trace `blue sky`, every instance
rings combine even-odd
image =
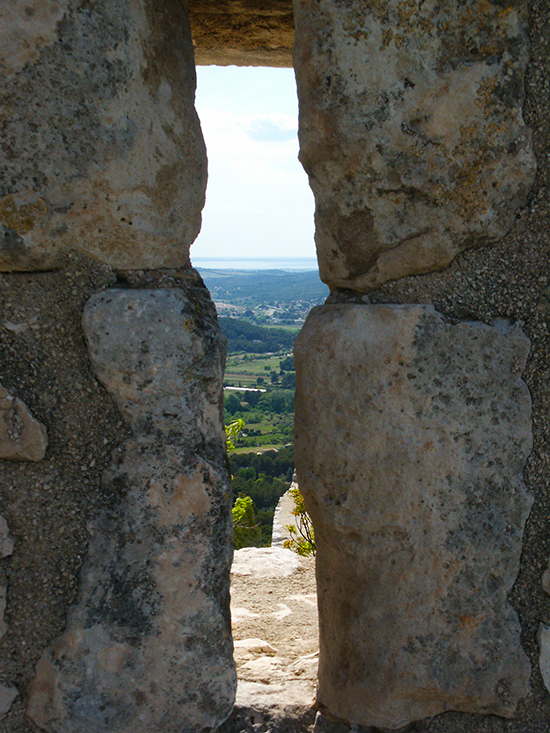
[[[209,175],[202,229],[191,250],[191,257],[315,257],[313,212],[314,206],[306,175],[298,161],[296,86],[293,69],[207,66],[197,68],[197,90],[196,105],[206,143],[209,163]]]

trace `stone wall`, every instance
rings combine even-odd
[[[197,65],[220,65],[286,67],[292,67],[292,47],[294,35],[293,9],[291,0],[221,0],[214,3],[207,0],[188,0],[187,5],[191,24],[196,61]]]
[[[317,732],[406,728],[425,733],[546,733],[550,717],[548,537],[550,280],[549,161],[550,10],[544,0],[377,1],[295,0],[295,61],[299,91],[301,156],[315,194],[320,275],[332,288],[328,302],[310,316],[298,343],[297,468],[317,530],[321,639]],[[195,81],[190,27],[181,0],[49,0],[16,0],[0,7],[0,62],[3,107],[0,176],[0,727],[7,733],[157,732],[242,728],[240,718],[226,724],[236,692],[229,623],[230,497],[221,410],[224,344],[208,294],[189,261],[189,247],[198,232],[206,177],[205,151],[193,103]],[[292,26],[288,4],[228,3],[215,8],[192,2],[197,56],[209,62],[287,63]],[[301,721],[286,721],[274,730],[301,730]]]
[[[543,3],[437,3],[447,18],[439,19],[433,3],[389,2],[363,4],[319,3],[297,2],[295,59],[301,105],[301,154],[316,195],[317,244],[322,277],[333,290],[327,304],[311,314],[297,344],[297,467],[300,484],[318,529],[321,646],[318,731],[372,730],[371,726],[454,733],[465,731],[544,731],[550,717],[546,638],[550,601],[541,581],[548,561],[549,323],[548,150],[548,7]],[[514,96],[501,94],[508,72],[515,68]],[[501,147],[497,137],[504,131],[517,138]],[[506,434],[489,448],[499,424]],[[513,115],[514,124],[499,124],[498,116]],[[511,171],[488,182],[500,166]],[[491,75],[491,93],[484,97],[485,81]],[[511,358],[518,337],[525,345]],[[449,349],[443,348],[443,333],[449,333]],[[447,147],[457,131],[459,146]],[[502,564],[502,551],[515,553]]]
[[[197,731],[218,726],[232,711],[236,684],[229,619],[229,571],[231,560],[230,490],[221,404],[225,345],[208,292],[189,262],[189,247],[198,232],[206,182],[206,153],[194,106],[195,74],[190,30],[183,4],[177,0],[89,3],[70,0],[18,0],[0,7],[0,61],[3,110],[0,168],[0,476],[1,505],[0,652],[0,728],[7,733],[37,731]]]

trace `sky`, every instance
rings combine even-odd
[[[314,206],[306,175],[298,159],[296,86],[293,69],[250,67],[207,67],[197,67],[197,88],[196,105],[207,147],[209,173],[202,229],[191,250],[191,258],[216,257],[315,257],[313,212]]]

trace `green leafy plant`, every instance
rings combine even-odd
[[[238,440],[239,435],[243,429],[245,424],[242,419],[238,419],[228,424],[225,428],[226,438],[226,442],[227,450],[230,451],[234,449]]]
[[[295,524],[291,525],[286,525],[285,529],[290,533],[291,537],[283,542],[283,546],[304,557],[316,554],[316,548],[314,536],[314,531],[311,519],[306,510],[303,497],[298,487],[295,485],[288,491],[294,502],[294,506],[292,513],[295,518]]]
[[[251,498],[241,493],[235,501],[232,511],[234,538],[234,545],[235,549],[240,549],[244,547],[257,546],[261,545],[261,528],[257,521],[253,502]]]
[[[239,493],[235,501],[232,511],[234,546],[236,550],[245,547],[260,545],[262,536],[261,528],[257,520],[253,499],[243,493]],[[234,450],[240,434],[244,427],[244,420],[238,419],[225,426],[226,442],[228,452]]]

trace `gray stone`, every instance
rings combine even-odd
[[[9,535],[8,525],[4,518],[0,515],[0,558],[4,558],[12,554],[14,545],[13,540]],[[12,686],[7,686],[0,684],[0,718],[2,718],[10,709],[13,702],[19,693],[16,688]],[[4,581],[0,579],[0,638],[7,632],[7,626],[4,620],[4,614],[6,606],[6,586]]]
[[[271,547],[284,547],[285,542],[292,539],[292,533],[286,528],[289,526],[296,526],[296,517],[293,513],[295,505],[294,499],[289,493],[290,489],[299,487],[294,480],[288,491],[280,497],[274,512],[272,531],[272,538]]]
[[[541,580],[544,591],[549,595],[550,595],[550,561],[549,561],[548,565],[542,576]]]
[[[5,583],[0,581],[0,638],[2,638],[6,632],[8,627],[4,619],[4,615],[6,607],[7,601],[6,595],[7,589]]]
[[[259,682],[239,681],[236,703],[236,708],[241,711],[245,710],[256,713],[257,720],[267,717],[266,713],[271,717],[282,719],[290,715],[297,718],[312,710],[314,702],[314,687],[310,680],[286,680],[283,675],[273,675],[273,670],[268,668],[266,672],[267,681],[263,683]],[[284,725],[280,730],[285,730]]]
[[[199,231],[206,179],[206,156],[199,123],[194,107],[195,75],[191,37],[184,4],[177,0],[112,0],[106,3],[83,4],[74,0],[15,0],[0,5],[0,88],[6,111],[3,117],[3,155],[0,164],[0,271],[47,270],[62,264],[65,252],[76,249],[118,269],[181,267],[188,262],[189,247]]]
[[[316,201],[316,241],[322,279],[333,288],[346,288],[364,292],[375,289],[383,282],[409,275],[443,269],[464,248],[494,243],[510,229],[534,179],[535,163],[529,132],[522,119],[523,79],[528,58],[526,3],[521,1],[506,5],[470,0],[429,0],[421,3],[398,0],[347,3],[336,0],[296,0],[294,57],[300,104],[300,158],[309,176]]]
[[[4,716],[10,709],[14,701],[18,694],[18,690],[14,687],[6,686],[0,684],[0,718],[4,717]]]
[[[7,557],[13,553],[14,544],[13,540],[9,534],[9,529],[6,520],[0,514],[0,558]]]
[[[112,467],[104,473],[104,487],[109,498],[106,509],[92,525],[89,553],[82,575],[79,601],[68,614],[66,632],[44,652],[29,691],[28,715],[40,728],[57,733],[164,733],[169,730],[193,733],[221,724],[231,713],[236,688],[229,615],[229,574],[232,557],[231,490],[225,455],[225,436],[220,408],[225,340],[218,327],[212,304],[204,287],[165,290],[109,290],[92,297],[86,306],[83,321],[93,367],[134,432],[114,455]]]
[[[24,461],[38,461],[44,458],[47,445],[47,432],[45,427],[42,423],[35,419],[28,408],[22,401],[8,393],[7,389],[0,385],[0,459],[4,459]]]
[[[493,328],[476,322],[448,323],[430,306],[397,306],[341,304],[314,308],[296,342],[296,465],[300,487],[315,526],[320,625],[319,705],[331,717],[350,723],[393,728],[449,710],[513,716],[517,701],[528,693],[530,665],[520,643],[520,625],[507,597],[518,572],[524,525],[532,502],[522,481],[522,470],[531,449],[530,394],[520,378],[530,345],[519,329],[502,322]]]

